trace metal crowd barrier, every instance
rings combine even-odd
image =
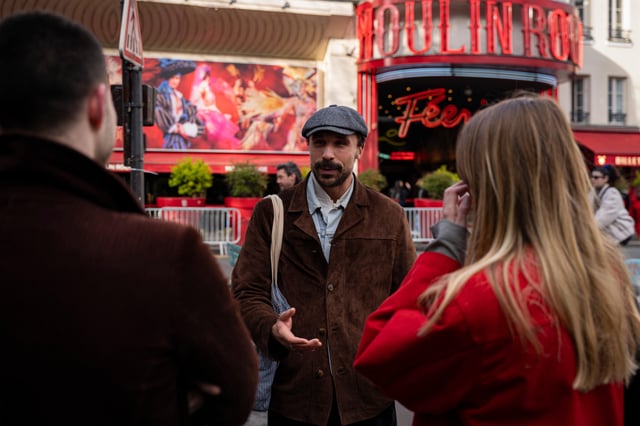
[[[431,232],[431,226],[438,222],[442,215],[442,208],[424,207],[419,208],[404,208],[409,224],[414,244],[425,244],[429,242],[434,238]]]
[[[164,207],[162,208],[146,208],[147,214],[151,217],[192,226],[201,232],[204,242],[213,248],[217,248],[218,254],[227,255],[228,243],[237,244],[240,239],[241,219],[239,210],[235,208],[201,207]],[[432,240],[431,226],[440,220],[442,213],[442,208],[404,208],[407,217],[414,244],[426,244]]]
[[[218,251],[219,255],[226,255],[227,245],[229,243],[237,244],[240,241],[241,223],[240,211],[236,208],[216,207],[165,207],[161,208],[147,208],[146,211],[150,217],[187,225],[199,230],[205,243]]]

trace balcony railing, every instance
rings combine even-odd
[[[620,28],[609,28],[609,39],[610,41],[626,43],[631,43],[631,37],[630,39],[631,30],[627,30]]]
[[[584,26],[583,29],[583,41],[592,41],[593,39],[593,27],[589,26]]]
[[[626,116],[627,114],[623,112],[609,112],[609,123],[612,124],[620,124],[624,125],[626,121]]]
[[[571,114],[571,121],[574,123],[583,124],[587,124],[589,123],[589,119],[590,113],[586,111],[578,110],[576,111],[572,111]]]

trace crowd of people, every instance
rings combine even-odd
[[[333,105],[317,110],[303,125],[302,136],[308,144],[310,171],[304,180],[292,163],[278,166],[279,196],[283,203],[283,236],[278,265],[278,286],[292,308],[277,315],[271,305],[271,250],[274,215],[271,199],[257,204],[229,285],[197,230],[148,218],[128,188],[104,168],[114,145],[116,122],[101,45],[88,30],[62,16],[41,12],[15,14],[0,21],[0,64],[0,109],[0,268],[3,272],[1,309],[0,424],[11,425],[58,423],[68,425],[241,425],[250,417],[258,383],[257,349],[279,361],[264,422],[271,426],[396,426],[395,400],[414,411],[414,425],[543,425],[620,426],[638,423],[635,375],[640,337],[640,316],[619,246],[633,237],[621,195],[610,185],[608,169],[593,169],[590,179],[566,118],[554,99],[527,94],[503,100],[476,113],[460,131],[455,149],[459,181],[445,191],[442,220],[434,227],[435,239],[418,258],[404,212],[398,202],[360,183],[354,172],[369,132],[363,117],[351,107]],[[173,72],[183,64],[168,63],[166,101],[175,106],[185,101],[171,91]],[[207,130],[185,126],[165,142],[180,145],[178,134]]]

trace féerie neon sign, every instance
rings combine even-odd
[[[357,26],[360,49],[358,58],[362,62],[372,60],[406,56],[429,55],[481,55],[518,56],[569,63],[582,67],[582,44],[583,26],[573,7],[550,0],[513,0],[509,1],[493,0],[373,0],[359,4],[357,11]]]
[[[395,99],[394,104],[405,106],[403,115],[394,119],[395,122],[400,124],[398,132],[398,137],[403,138],[407,135],[409,128],[412,123],[422,123],[425,127],[430,128],[441,126],[447,128],[451,128],[456,126],[463,122],[467,122],[471,117],[472,113],[467,108],[459,108],[453,104],[449,104],[442,107],[439,105],[446,97],[445,88],[438,88],[428,90],[401,97]],[[421,103],[426,100],[427,102],[423,109]]]

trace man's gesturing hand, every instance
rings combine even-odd
[[[322,344],[319,339],[315,338],[310,340],[297,337],[292,333],[293,317],[295,315],[296,309],[292,307],[279,315],[279,317],[272,327],[272,333],[275,339],[284,346],[291,350],[306,351],[312,351],[322,346]]]

